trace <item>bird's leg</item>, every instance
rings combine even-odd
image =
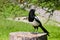
[[[38,33],[38,27],[35,26],[34,29],[34,33]]]
[[[38,26],[35,31],[37,34],[38,32]]]
[[[34,27],[33,32],[35,32],[35,28]]]

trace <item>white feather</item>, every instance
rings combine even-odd
[[[35,21],[35,18],[33,22],[29,22],[34,26],[38,26],[39,24],[39,23]]]
[[[40,24],[35,20],[35,18],[33,22],[29,22],[34,26],[38,26]],[[38,17],[34,17],[37,19],[38,19]]]

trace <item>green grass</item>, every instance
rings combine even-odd
[[[27,16],[28,15],[28,11],[27,11],[22,8],[19,8],[21,7],[17,4],[13,4],[10,2],[6,3],[5,3],[0,6],[0,16],[2,16],[6,18],[9,17],[14,17]]]
[[[60,27],[56,25],[55,24],[57,23],[50,20],[46,25],[45,25],[47,30],[49,31],[50,35],[48,38],[50,40],[59,40],[60,38]]]
[[[33,29],[32,25],[25,23],[21,22],[11,21],[3,19],[1,19],[0,22],[0,40],[9,40],[9,33],[12,32],[18,32],[22,31],[27,32],[33,32],[34,28]],[[48,40],[59,40],[60,38],[60,27],[58,27],[54,25],[53,25],[48,24],[44,25],[47,30],[49,31],[50,36],[48,36]],[[42,32],[40,28],[39,27],[38,32]]]
[[[31,30],[34,29],[29,27],[33,27],[32,26],[26,23],[18,22],[11,21],[5,20],[0,20],[0,40],[4,40],[4,39],[8,40],[9,36],[10,31],[11,32],[24,31],[33,31]]]
[[[59,40],[60,38],[60,28],[58,26],[54,26],[53,24],[53,26],[49,25],[46,25],[46,29],[49,31],[50,35],[48,38],[50,40]]]

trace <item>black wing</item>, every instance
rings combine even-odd
[[[35,17],[35,10],[33,9],[31,9],[29,13],[28,20],[29,22],[33,22],[33,21]]]

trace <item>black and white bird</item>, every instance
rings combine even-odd
[[[35,9],[31,9],[29,13],[28,20],[33,26],[35,30],[36,28],[38,31],[38,27],[39,27],[46,33],[47,33],[48,36],[49,34],[49,32],[44,28],[42,24],[38,18],[35,14]]]

